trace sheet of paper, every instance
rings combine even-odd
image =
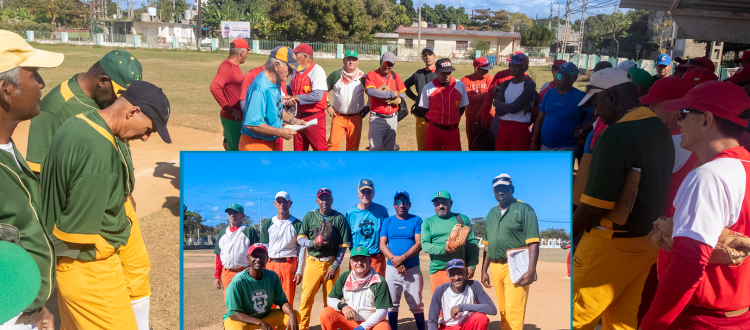
[[[310,121],[305,123],[307,124],[303,125],[289,125],[283,126],[286,128],[294,129],[295,131],[299,131],[311,126],[317,125],[317,118]]]
[[[510,275],[512,283],[517,283],[519,278],[528,271],[529,265],[529,250],[527,249],[509,250],[507,256]],[[536,281],[536,273],[534,278]]]

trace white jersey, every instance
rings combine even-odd
[[[360,112],[365,106],[365,89],[359,78],[345,85],[340,78],[333,87],[333,107],[336,112],[348,115],[354,114]]]
[[[271,224],[268,229],[269,241],[268,246],[269,258],[282,258],[297,257],[297,248],[298,248],[296,239],[298,234],[296,229],[294,228],[293,223],[297,219],[292,216],[286,220],[279,220],[275,215],[271,220]]]
[[[451,310],[452,306],[456,306],[464,304],[475,304],[475,297],[473,291],[470,286],[467,286],[465,290],[461,293],[457,293],[450,287],[445,290],[441,298],[441,305],[443,307],[441,324],[448,326],[460,325],[464,324],[473,313],[474,312],[468,311],[460,312],[455,318],[451,317]]]
[[[250,245],[254,243],[246,235],[245,231],[255,229],[243,225],[233,232],[226,229],[224,234],[218,240],[217,244],[220,249],[220,259],[224,268],[231,269],[250,266],[247,260],[248,249]]]

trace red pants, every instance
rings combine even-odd
[[[529,130],[529,123],[524,123],[512,121],[501,120],[499,124],[497,137],[495,145],[496,151],[529,151],[531,142],[531,134]]]
[[[269,260],[266,266],[267,270],[274,272],[279,276],[281,284],[282,290],[285,294],[289,303],[293,307],[296,284],[294,280],[297,266],[297,258],[288,258],[287,262],[276,262]]]
[[[298,114],[297,118],[301,119],[308,122],[317,119],[318,121],[317,125],[309,127],[300,131],[295,135],[294,142],[294,151],[307,151],[311,146],[314,151],[327,151],[326,132],[326,115],[325,111],[320,111],[316,113],[308,113]]]
[[[461,151],[460,132],[457,127],[452,129],[446,130],[439,128],[430,122],[427,125],[425,136],[425,151]]]
[[[570,249],[569,254],[567,260],[567,276],[570,277],[571,275],[571,257],[572,249]]]
[[[441,325],[438,328],[441,330],[484,330],[488,329],[489,325],[489,318],[485,314],[478,312],[474,312],[468,319],[464,324],[460,325],[449,326]]]
[[[447,271],[443,270],[441,270],[437,272],[430,275],[430,282],[432,291],[435,292],[436,289],[439,285],[450,282],[450,278],[447,275]]]
[[[352,330],[358,327],[362,322],[353,321],[347,320],[343,313],[337,311],[330,306],[325,308],[320,314],[321,330],[335,330],[339,329],[344,330]],[[382,320],[370,329],[373,330],[391,330],[390,326],[386,320]]]
[[[695,310],[693,307],[689,307],[683,311],[666,330],[695,330],[699,329],[704,330],[730,330],[750,329],[750,311],[740,315],[732,317],[726,317],[715,312]]]
[[[642,320],[650,308],[655,296],[658,287],[657,268],[656,262],[651,268],[648,276],[644,284],[643,290],[641,296],[641,300],[637,316],[638,324],[640,326]]]
[[[372,257],[371,260],[371,268],[373,268],[376,272],[377,273],[382,276],[385,277],[386,264],[386,260],[385,256],[381,253],[380,257]],[[350,262],[349,269],[349,270],[353,270]]]

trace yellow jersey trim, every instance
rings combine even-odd
[[[27,161],[27,164],[32,171],[38,173],[42,172],[41,171],[41,165],[37,163],[32,163],[34,162]]]
[[[81,244],[96,244],[99,240],[100,234],[79,234],[67,233],[62,231],[55,225],[53,231],[53,235],[59,239],[66,242]]]
[[[630,112],[625,114],[617,123],[639,120],[654,117],[656,117],[656,114],[648,108],[642,106]]]
[[[114,137],[108,133],[105,129],[92,121],[84,116],[83,114],[78,114],[76,117],[83,119],[85,121],[98,132],[103,136],[106,138],[117,148],[115,144]]]
[[[301,238],[305,238],[307,239],[309,238],[305,235],[298,235],[297,238],[297,240]]]
[[[337,247],[341,248],[344,247],[349,247],[349,244],[347,243],[343,243],[345,244],[341,244]]]
[[[614,209],[615,205],[615,202],[612,202],[599,199],[583,194],[580,200],[583,203],[596,207],[603,209],[610,210]]]
[[[75,96],[68,84],[67,80],[60,85],[60,92],[62,96],[66,102],[71,98]]]
[[[527,245],[528,244],[535,243],[539,243],[540,241],[540,239],[538,238],[530,238],[525,241]]]

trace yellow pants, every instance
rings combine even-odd
[[[285,328],[289,321],[289,316],[279,309],[272,309],[266,317],[262,319],[264,321],[269,324],[272,328],[281,329]],[[234,321],[228,318],[224,321],[224,330],[254,330],[261,328],[258,326],[237,321]],[[294,311],[298,322],[300,321],[300,315],[298,311]]]
[[[603,330],[637,329],[637,316],[644,284],[658,253],[658,247],[645,237],[631,238],[612,238],[612,231],[594,229],[584,234],[573,257],[573,312],[572,316],[574,329],[595,329],[601,317]]]
[[[522,330],[524,326],[525,312],[529,290],[529,286],[516,286],[511,280],[508,264],[491,263],[489,267],[491,277],[498,301],[498,310],[501,316],[501,330]]]
[[[62,330],[93,330],[97,329],[118,330],[137,330],[136,320],[125,283],[125,279],[119,255],[115,253],[95,261],[81,261],[66,257],[58,257],[56,271],[57,271],[56,282],[58,293],[58,301]]]
[[[425,149],[425,137],[427,124],[426,123],[425,118],[421,117],[416,117],[415,115],[416,122],[415,129],[418,151],[424,151]]]
[[[149,274],[151,267],[149,256],[142,236],[138,218],[129,198],[126,197],[125,208],[127,217],[132,221],[130,236],[126,245],[120,247],[119,252],[128,292],[131,300],[137,300],[151,295],[151,290],[149,278]]]
[[[333,259],[324,262],[315,260],[308,258],[304,270],[302,284],[301,305],[299,311],[301,315],[300,330],[307,330],[309,326],[312,306],[314,302],[314,297],[322,284],[323,288],[324,296],[322,300],[324,309],[327,305],[327,298],[335,282],[339,275],[340,268],[336,270],[334,278],[330,280],[325,278],[326,271],[333,265]]]

